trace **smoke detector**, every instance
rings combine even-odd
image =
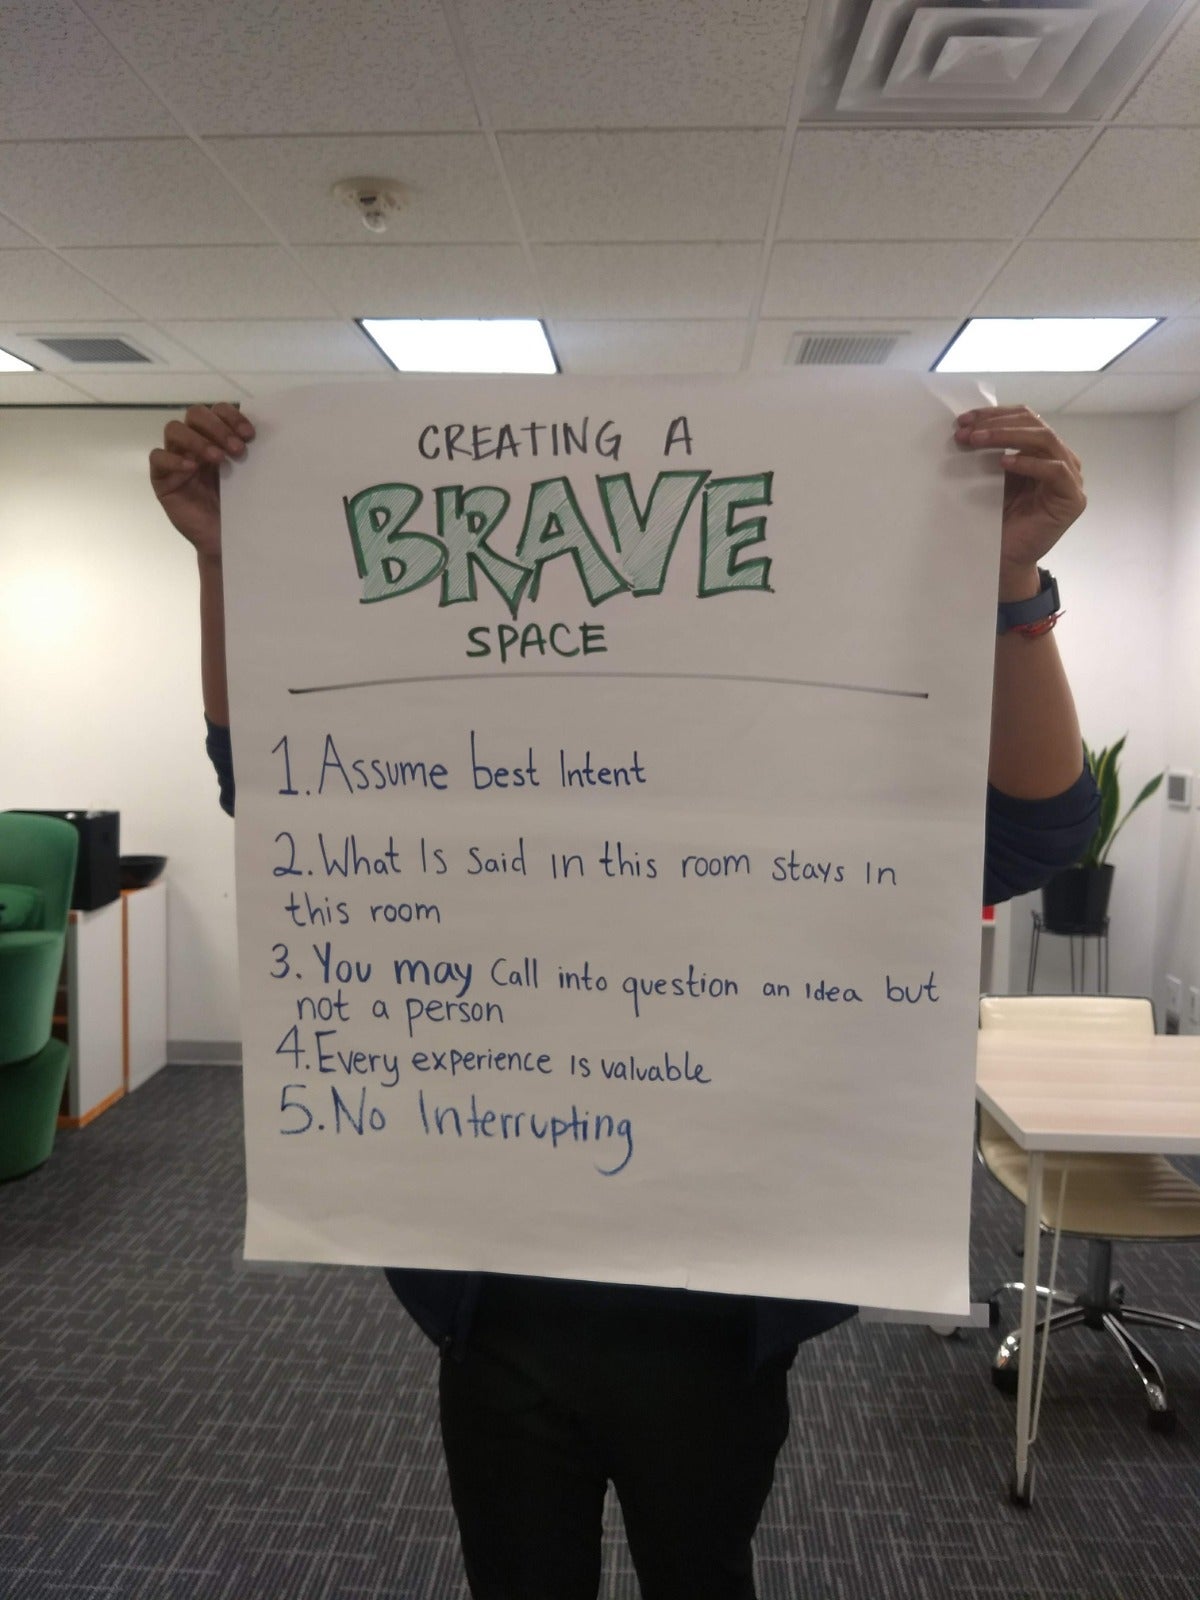
[[[399,211],[405,204],[403,186],[392,180],[366,177],[344,179],[333,185],[333,197],[357,211],[366,230],[380,235],[386,231],[391,214]]]

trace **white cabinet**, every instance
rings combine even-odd
[[[125,928],[124,989],[125,1045],[125,1088],[134,1091],[165,1064],[167,1047],[167,886],[162,877],[145,889],[124,891],[121,896]]]
[[[59,1126],[83,1127],[128,1091],[139,1087],[165,1063],[167,1022],[166,883],[161,879],[145,889],[122,892],[118,899],[96,910],[70,912],[66,951],[66,981],[62,1013],[55,1022],[68,1043],[70,1055],[66,1100]]]
[[[93,911],[70,911],[67,937],[66,1038],[70,1049],[66,1113],[59,1123],[78,1127],[86,1124],[124,1094],[124,1057],[122,987],[123,954],[123,914],[119,898]]]

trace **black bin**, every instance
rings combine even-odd
[[[70,909],[92,911],[117,899],[120,893],[119,811],[73,810],[46,810],[33,813],[64,819],[75,827],[79,837],[77,866]]]

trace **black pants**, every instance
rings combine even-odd
[[[465,1361],[442,1360],[441,1419],[450,1483],[474,1600],[595,1600],[599,1582],[602,1508],[608,1481],[616,1488],[644,1600],[755,1600],[751,1544],[788,1426],[787,1355],[750,1373],[747,1357],[749,1307],[737,1298],[636,1290],[625,1292],[537,1280],[506,1280],[487,1286]]]

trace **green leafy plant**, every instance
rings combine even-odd
[[[1100,790],[1101,809],[1097,827],[1079,863],[1082,867],[1097,867],[1104,864],[1120,830],[1142,803],[1155,793],[1162,781],[1164,774],[1160,773],[1147,782],[1123,816],[1118,819],[1120,809],[1119,760],[1128,736],[1123,736],[1112,746],[1096,751],[1084,744],[1085,758]]]

